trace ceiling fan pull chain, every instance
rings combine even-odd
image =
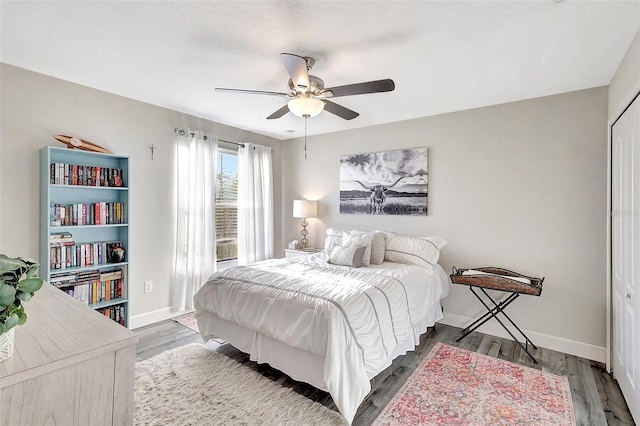
[[[304,117],[305,128],[304,147],[304,158],[306,161],[307,157],[307,121],[308,117],[306,114]]]

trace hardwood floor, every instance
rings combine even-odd
[[[421,343],[416,350],[394,360],[393,365],[372,380],[372,390],[360,407],[352,424],[359,426],[370,425],[391,398],[402,385],[424,357],[437,342],[442,342],[555,374],[568,376],[571,387],[577,426],[606,425],[635,425],[616,381],[606,371],[603,364],[578,357],[542,348],[531,350],[540,363],[535,365],[513,341],[476,332],[472,333],[460,342],[454,342],[460,332],[459,328],[438,324],[435,329],[431,329],[421,337]],[[199,334],[171,320],[161,322],[134,330],[139,336],[136,362],[174,348],[194,342],[203,343]],[[294,381],[283,373],[264,364],[259,365],[249,360],[249,356],[228,344],[219,344],[211,340],[207,346],[259,372],[266,377],[332,409],[337,410],[329,394],[304,383]]]

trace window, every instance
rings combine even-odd
[[[237,259],[237,227],[238,221],[237,208],[238,186],[238,158],[237,153],[218,149],[217,160],[216,201],[216,210],[215,214],[216,228],[216,253],[218,262]]]

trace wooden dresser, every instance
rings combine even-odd
[[[137,335],[52,286],[46,283],[24,307],[28,317],[27,323],[15,329],[15,352],[11,358],[0,363],[0,425],[51,425],[66,426],[131,425],[133,417],[133,399]]]

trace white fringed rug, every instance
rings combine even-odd
[[[156,425],[171,426],[202,425],[346,425],[343,417],[338,413],[310,400],[299,394],[274,382],[258,373],[223,355],[211,351],[199,344],[190,344],[136,363],[134,402],[134,425]]]

